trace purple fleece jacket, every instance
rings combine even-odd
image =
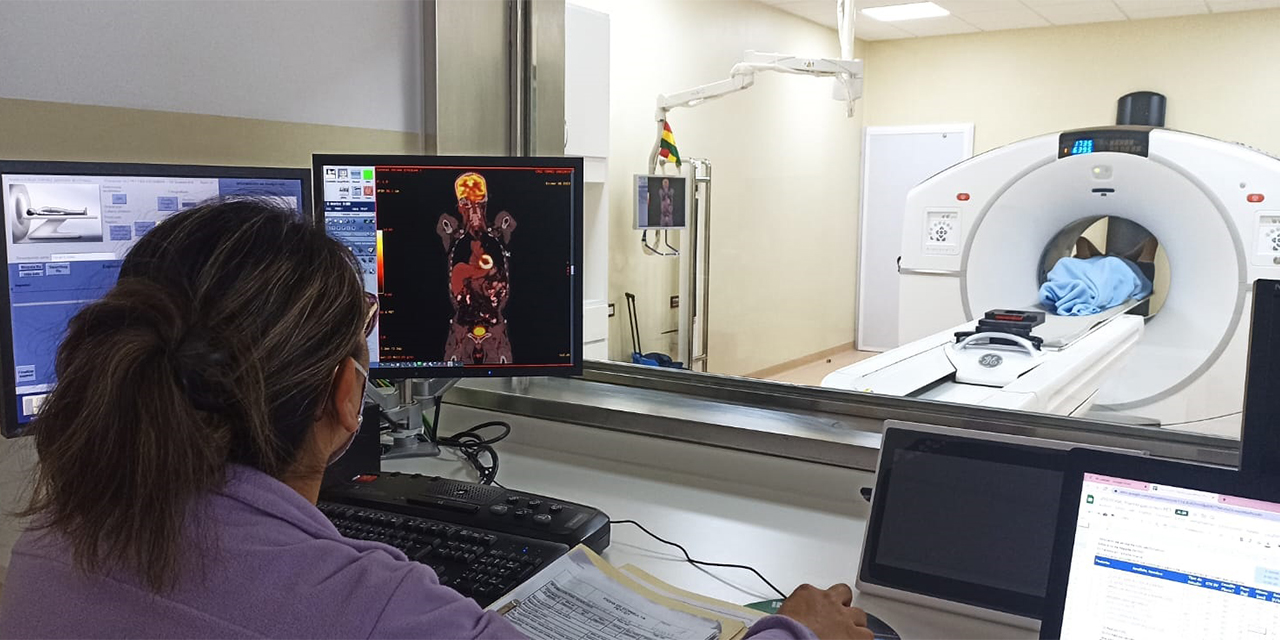
[[[65,541],[51,531],[26,531],[16,543],[0,601],[0,638],[427,638],[444,640],[522,638],[522,634],[497,614],[483,611],[475,602],[440,584],[431,567],[408,560],[399,550],[379,543],[343,538],[317,508],[288,486],[253,468],[231,467],[225,489],[203,498],[194,511],[210,526],[216,552],[182,578],[173,590],[157,595],[146,588],[136,576],[120,570],[89,576],[73,567]],[[810,630],[787,618],[772,615],[755,624],[749,637],[758,640],[816,640]]]

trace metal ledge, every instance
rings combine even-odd
[[[495,411],[870,471],[874,471],[884,421],[892,419],[1150,452],[1152,456],[1235,467],[1239,457],[1238,440],[1146,427],[1096,422],[1062,417],[791,385],[750,379],[595,361],[588,362],[582,379],[537,378],[514,380],[468,380],[446,396],[449,403]]]

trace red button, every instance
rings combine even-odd
[[[970,193],[958,193],[956,197],[958,201],[966,201],[970,200]]]
[[[358,483],[369,483],[377,480],[378,476],[369,474],[363,474],[354,478],[354,481]]]
[[[1247,201],[1251,203],[1259,203],[1263,202],[1265,198],[1263,194],[1257,193],[1247,195]]]

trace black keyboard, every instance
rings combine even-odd
[[[321,512],[333,522],[342,535],[349,538],[383,543],[401,550],[412,560],[431,566],[442,583],[473,599],[482,607],[487,606],[570,549],[564,544],[498,532],[476,529],[422,517],[322,501],[318,505]]]

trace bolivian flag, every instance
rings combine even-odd
[[[672,130],[667,122],[663,120],[663,128],[659,151],[659,155],[665,162],[674,162],[678,168],[681,166],[681,160],[675,142]]]

